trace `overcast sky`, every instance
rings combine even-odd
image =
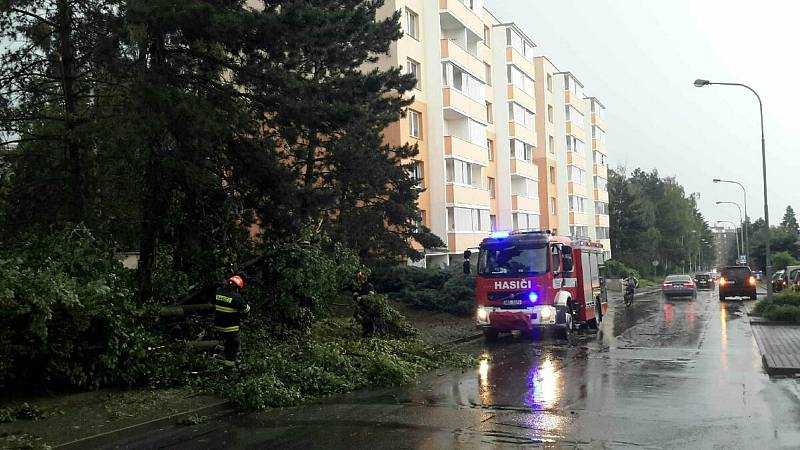
[[[514,21],[536,42],[540,54],[546,55],[563,71],[572,71],[585,86],[585,94],[598,97],[606,106],[607,139],[612,167],[658,169],[662,175],[675,176],[688,192],[700,192],[699,208],[712,225],[717,220],[738,220],[738,212],[734,205],[715,205],[715,201],[743,201],[739,186],[713,183],[712,178],[726,178],[742,182],[748,190],[748,211],[751,218],[763,217],[763,198],[758,107],[756,98],[744,88],[712,86],[696,89],[692,82],[697,78],[747,84],[759,92],[764,103],[771,224],[778,224],[788,203],[797,211],[800,206],[800,114],[800,90],[795,84],[800,78],[800,60],[795,53],[800,37],[800,2],[769,0],[756,1],[733,0],[486,0],[486,6],[503,22]]]

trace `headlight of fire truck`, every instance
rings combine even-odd
[[[542,319],[545,320],[549,320],[551,319],[553,315],[553,311],[552,307],[546,306],[541,309],[540,314]]]
[[[477,310],[477,320],[480,322],[488,322],[488,312],[485,308],[481,307],[480,306]]]

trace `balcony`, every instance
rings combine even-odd
[[[610,219],[608,215],[596,214],[595,217],[595,224],[596,226],[605,227],[609,227]]]
[[[480,162],[484,164],[488,164],[488,150],[483,146],[477,145],[457,137],[453,136],[445,136],[445,154],[448,156],[457,156],[472,161]]]
[[[573,181],[569,181],[567,185],[569,194],[575,194],[585,196],[587,189],[585,184],[581,184]]]
[[[526,197],[518,195],[512,195],[512,210],[515,211],[523,211],[523,212],[539,214],[540,207],[538,198],[534,198]]]
[[[571,151],[567,151],[567,163],[569,164],[576,165],[580,167],[584,167],[586,162],[585,157],[581,154]]]
[[[581,140],[585,142],[585,131],[583,123],[577,123],[568,121],[565,125],[565,130],[566,134],[571,134]]]
[[[453,184],[451,183],[446,185],[446,200],[448,204],[463,204],[490,207],[490,194],[488,190],[467,186]]]
[[[531,162],[526,161],[517,159],[511,159],[511,169],[510,171],[512,175],[518,175],[526,178],[533,179],[538,179],[538,167]]]
[[[598,139],[592,139],[592,149],[598,151],[604,155],[608,155],[608,152],[606,144],[602,142]]]
[[[523,126],[513,121],[509,121],[509,136],[520,140],[531,145],[537,145],[537,135],[535,130],[530,129]]]
[[[593,167],[593,174],[607,179],[608,177],[608,168],[605,166],[594,164]]]
[[[594,200],[603,202],[608,203],[609,201],[609,196],[608,191],[606,191],[594,190]]]
[[[466,116],[482,123],[485,123],[486,117],[486,105],[482,104],[459,91],[453,88],[445,87],[443,90],[443,106],[445,109],[445,119],[448,119],[448,108],[461,115]]]
[[[535,67],[532,61],[528,59],[518,51],[512,47],[507,47],[506,52],[506,62],[515,65],[519,68],[525,73],[534,78],[535,71]]]
[[[592,115],[591,113],[591,120],[593,125],[596,125],[605,130],[605,121],[603,117],[593,113]]]
[[[439,0],[439,6],[441,22],[443,27],[451,28],[464,27],[477,36],[483,37],[483,22],[481,18],[460,0]]]
[[[512,84],[508,84],[507,89],[508,99],[515,101],[524,107],[532,111],[536,111],[536,102],[534,97],[530,94]]]
[[[442,59],[449,59],[481,80],[485,82],[485,75],[486,71],[484,63],[476,56],[468,52],[454,41],[446,39],[441,39],[441,55]]]
[[[565,91],[564,96],[565,104],[574,106],[578,111],[585,115],[586,113],[586,101],[582,98],[577,97],[575,94],[570,91]]]
[[[569,212],[569,225],[587,226],[590,224],[589,219],[589,214],[585,213],[577,212]]]
[[[489,236],[489,231],[481,232],[454,232],[448,232],[448,249],[452,252],[462,252],[467,249],[472,248],[477,248],[483,239]]]

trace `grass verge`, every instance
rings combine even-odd
[[[773,321],[800,322],[800,292],[796,291],[785,291],[774,295],[771,301],[765,299],[758,302],[753,309],[752,314]]]

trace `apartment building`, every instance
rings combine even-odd
[[[413,92],[414,102],[408,109],[406,117],[386,130],[385,139],[392,144],[416,143],[420,150],[413,173],[426,190],[419,199],[423,222],[446,243],[447,248],[426,251],[425,265],[445,265],[469,248],[474,248],[493,230],[528,229],[550,229],[558,233],[594,237],[607,236],[607,213],[603,222],[595,212],[595,198],[603,199],[603,191],[595,189],[594,144],[586,144],[597,129],[597,151],[606,156],[600,101],[583,97],[582,86],[571,74],[558,71],[547,58],[535,56],[536,43],[515,24],[501,22],[483,7],[483,0],[387,0],[381,12],[384,18],[400,10],[404,35],[377,64],[383,68],[400,66],[417,77],[418,83]],[[606,223],[606,235],[597,232],[601,223]]]

